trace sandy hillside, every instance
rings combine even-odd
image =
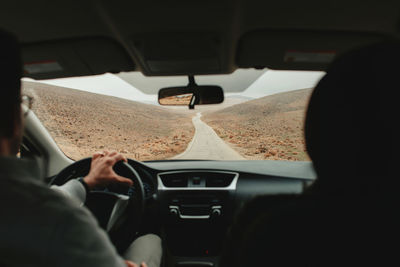
[[[24,91],[35,98],[33,110],[65,153],[74,160],[89,156],[94,152],[101,150],[115,150],[124,154],[128,157],[140,160],[153,160],[169,158],[184,151],[192,138],[194,130],[191,120],[192,114],[167,109],[160,107],[122,99],[49,85],[24,81],[23,85]]]
[[[303,89],[265,97],[229,107],[222,110],[206,114],[202,119],[212,127],[222,139],[223,139],[246,158],[252,159],[293,160],[309,160],[305,150],[303,134],[303,126],[306,108],[312,89]]]

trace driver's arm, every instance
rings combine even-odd
[[[71,198],[76,201],[77,201],[80,206],[81,206],[85,203],[86,197],[86,190],[83,184],[77,179],[73,179],[60,186],[54,185],[51,186],[51,189],[55,190],[61,193],[65,196]]]
[[[122,161],[127,162],[127,159],[122,155],[116,152],[111,152],[106,151],[102,152],[98,152],[93,155],[89,174],[80,181],[78,179],[74,179],[69,181],[63,185],[59,186],[53,185],[51,188],[58,191],[64,195],[73,199],[78,202],[78,204],[82,206],[86,199],[87,190],[93,189],[94,187],[107,185],[113,183],[122,183],[132,185],[132,181],[124,177],[118,175],[114,172],[112,168],[117,162]]]

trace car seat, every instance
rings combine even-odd
[[[400,88],[400,67],[400,43],[396,41],[389,41],[355,50],[339,56],[331,65],[313,92],[308,107],[305,125],[305,134],[307,150],[314,164],[318,177],[316,181],[304,194],[297,196],[265,196],[257,198],[242,211],[233,227],[221,260],[221,266],[362,266],[367,264],[376,266],[395,265],[398,261],[395,244],[399,236],[398,230],[399,220],[397,215],[398,177],[396,170],[398,145],[398,103],[397,92]]]

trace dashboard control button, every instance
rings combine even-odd
[[[177,217],[179,213],[178,209],[176,208],[170,208],[169,213],[171,216]]]
[[[214,217],[219,217],[221,214],[222,213],[220,208],[213,208],[211,212],[211,215]]]

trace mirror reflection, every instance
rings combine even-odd
[[[193,95],[193,93],[187,93],[185,94],[181,94],[170,96],[166,96],[164,97],[159,99],[159,103],[162,105],[189,105]]]

